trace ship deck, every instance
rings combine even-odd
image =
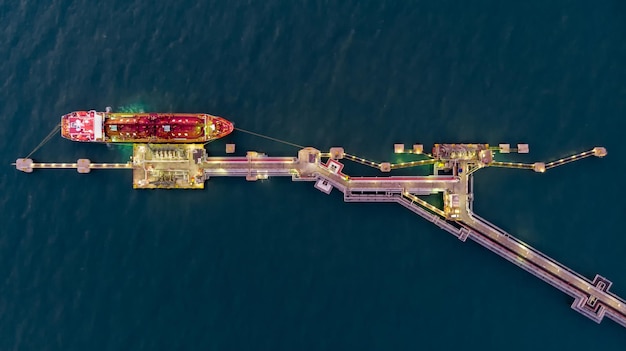
[[[104,122],[104,129],[108,139],[113,141],[168,142],[182,141],[193,142],[202,142],[208,140],[211,136],[206,134],[206,129],[207,123],[212,123],[211,119],[207,120],[207,115],[159,115],[155,114],[129,115],[115,115],[111,114]]]

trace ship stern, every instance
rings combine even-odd
[[[66,114],[61,117],[61,136],[66,139],[71,140],[72,138],[70,137],[69,128],[69,117],[73,114],[69,113],[71,114]]]

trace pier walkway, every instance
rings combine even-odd
[[[605,148],[598,148],[551,162],[530,164],[493,161],[493,151],[487,145],[475,144],[437,144],[431,159],[407,163],[416,166],[438,164],[431,176],[402,176],[352,177],[343,173],[343,159],[378,168],[383,171],[406,167],[374,162],[345,153],[339,148],[323,154],[314,148],[302,148],[296,157],[271,157],[255,152],[239,157],[208,157],[202,145],[151,145],[135,144],[132,162],[107,164],[95,163],[82,159],[75,163],[35,163],[30,158],[16,160],[15,166],[19,170],[29,173],[34,169],[55,168],[65,169],[72,168],[86,174],[92,169],[133,169],[133,187],[140,189],[163,188],[203,188],[205,181],[212,177],[239,176],[251,181],[277,176],[289,176],[294,181],[313,181],[317,189],[325,193],[331,193],[333,189],[341,190],[345,202],[368,202],[397,203],[463,241],[470,239],[518,266],[574,298],[571,308],[598,323],[606,316],[626,328],[626,301],[609,291],[612,284],[609,280],[599,275],[590,280],[537,250],[475,214],[472,210],[473,194],[472,190],[473,176],[478,169],[489,166],[528,169],[543,173],[547,169],[591,156],[603,157],[607,154]],[[418,196],[429,194],[441,194],[443,198],[443,208],[436,207]],[[438,171],[447,171],[448,175],[438,175]]]
[[[518,239],[468,211],[464,214],[462,222],[469,230],[469,238],[501,256],[567,294],[575,299],[571,307],[591,319],[599,323],[605,315],[626,328],[626,301],[608,291],[612,283],[602,276],[598,275],[591,281]]]

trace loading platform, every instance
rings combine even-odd
[[[334,189],[341,191],[345,202],[378,202],[397,203],[448,232],[463,242],[470,239],[518,266],[570,296],[574,299],[571,307],[599,324],[605,316],[626,328],[626,301],[609,291],[612,282],[598,274],[591,280],[577,273],[479,216],[473,212],[473,173],[483,167],[503,167],[532,170],[540,173],[557,166],[592,156],[605,157],[606,149],[599,147],[551,162],[527,164],[495,161],[496,153],[527,152],[529,146],[522,144],[512,149],[506,143],[494,148],[486,144],[436,144],[432,154],[424,154],[427,159],[394,164],[370,161],[344,152],[343,148],[333,148],[325,154],[312,147],[301,148],[296,157],[271,157],[251,150],[245,156],[225,157],[208,157],[203,144],[134,144],[131,163],[93,163],[83,158],[75,163],[37,163],[29,158],[18,159],[14,165],[18,170],[29,173],[36,169],[76,169],[81,173],[88,173],[93,169],[131,169],[133,173],[133,187],[137,189],[202,189],[206,181],[213,177],[245,177],[249,182],[279,176],[291,177],[293,181],[306,181],[314,183],[315,188],[328,194]],[[426,176],[397,176],[353,177],[343,173],[343,159],[389,172],[393,169],[433,165],[433,174]],[[418,196],[441,193],[443,200],[443,208],[436,207]],[[415,145],[409,153],[423,154],[422,145]],[[405,152],[402,144],[396,144],[396,152]]]

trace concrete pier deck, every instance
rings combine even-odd
[[[202,144],[166,145],[135,144],[132,162],[108,164],[93,163],[85,158],[74,163],[37,163],[30,159],[18,159],[14,165],[19,170],[30,174],[34,169],[57,168],[75,168],[81,173],[87,173],[92,169],[133,169],[133,187],[137,189],[201,189],[210,177],[243,177],[251,181],[278,176],[291,177],[293,181],[313,181],[316,189],[329,194],[334,189],[341,191],[346,202],[395,202],[450,233],[462,241],[472,240],[574,298],[571,308],[598,323],[606,316],[626,328],[626,301],[609,291],[612,282],[598,274],[591,280],[579,274],[475,214],[472,210],[473,194],[472,190],[473,176],[478,169],[489,166],[528,169],[538,172],[591,156],[604,157],[607,151],[600,147],[575,155],[547,163],[526,164],[494,161],[494,150],[485,144],[435,144],[432,159],[412,162],[416,165],[434,165],[434,176],[408,176],[352,177],[344,173],[341,158],[377,168],[384,172],[403,167],[384,163],[377,163],[344,153],[342,148],[334,148],[327,154],[313,148],[302,148],[296,157],[271,157],[252,151],[245,156],[233,157],[208,157]],[[443,198],[443,208],[435,207],[417,196],[428,194],[441,194]],[[501,147],[502,151],[508,153],[510,149]],[[449,175],[437,175],[444,171]]]

